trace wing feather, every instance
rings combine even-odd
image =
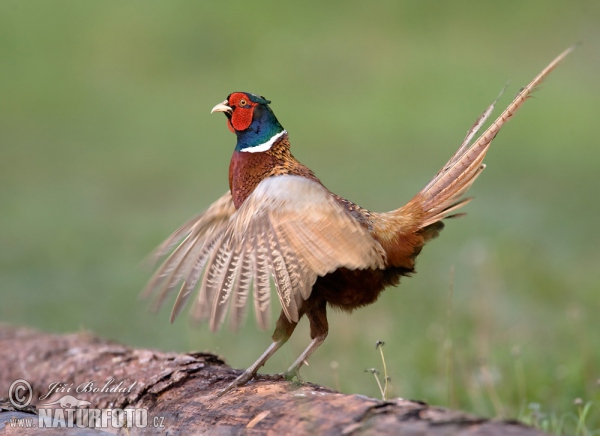
[[[249,241],[246,241],[243,251],[240,256],[239,270],[235,278],[235,281],[232,286],[234,293],[232,297],[230,319],[231,327],[235,332],[244,321],[247,313],[247,302],[252,282],[252,263],[253,259],[252,255],[248,255],[248,251]]]
[[[191,311],[192,317],[197,321],[201,321],[210,318],[211,326],[213,330],[214,308],[215,299],[217,292],[217,283],[220,283],[220,279],[225,273],[224,265],[228,266],[228,262],[231,252],[227,249],[227,245],[226,233],[215,245],[206,263],[204,274],[200,281],[198,296],[193,305]]]
[[[201,246],[199,255],[195,257],[194,263],[185,280],[182,285],[173,307],[170,320],[173,322],[188,301],[191,294],[196,286],[211,253],[214,248],[220,241],[223,235],[223,231],[219,233],[215,231],[215,233],[205,240],[203,245]]]
[[[180,251],[176,257],[167,262],[163,278],[158,289],[158,295],[155,301],[155,309],[158,309],[166,297],[178,286],[181,279],[185,272],[190,266],[190,253],[194,251],[199,238],[199,236],[196,236],[180,245],[176,251]]]
[[[254,289],[254,302],[255,316],[259,327],[265,329],[270,324],[270,274],[269,259],[266,235],[260,232],[255,233],[253,263]]]
[[[230,192],[227,192],[205,211],[188,221],[167,238],[154,252],[151,257],[154,263],[171,251],[172,252],[158,269],[151,279],[142,293],[142,297],[149,297],[154,294],[159,293],[158,306],[173,289],[172,282],[178,283],[187,272],[196,262],[197,248],[205,245],[205,241],[213,239],[213,235],[225,229],[229,219],[235,210]]]
[[[233,285],[237,280],[238,268],[240,257],[239,251],[225,249],[222,254],[222,261],[219,265],[219,276],[218,280],[214,282],[213,287],[214,294],[212,308],[210,328],[214,331],[218,329],[223,323],[228,305],[233,289]]]
[[[273,177],[263,180],[248,199],[242,205],[230,222],[230,227],[233,231],[231,240],[234,245],[242,243],[244,238],[255,237],[256,272],[255,283],[255,310],[257,314],[265,312],[261,306],[268,302],[269,294],[265,278],[267,267],[274,281],[284,312],[290,321],[297,322],[302,300],[307,299],[318,276],[323,276],[341,267],[353,269],[385,268],[385,254],[381,246],[359,222],[319,183],[303,177],[287,175]],[[266,272],[260,279],[260,270]]]
[[[210,207],[207,211],[181,227],[158,248],[159,253],[164,255],[175,246],[178,240],[184,239],[167,259],[147,286],[150,291],[159,291],[158,305],[183,281],[172,312],[172,320],[178,315],[198,284],[199,289],[190,313],[195,320],[210,319],[210,329],[215,330],[221,326],[226,316],[227,309],[231,307],[231,325],[235,329],[245,317],[248,298],[252,289],[256,319],[259,327],[266,327],[270,318],[270,279],[272,278],[284,312],[290,321],[298,322],[303,301],[309,298],[314,284],[318,278],[343,267],[354,269],[385,268],[386,257],[384,250],[366,228],[343,207],[329,191],[316,181],[299,176],[281,175],[264,179],[236,212],[229,192]]]
[[[299,305],[301,302],[300,292],[296,293],[300,289],[294,289],[292,285],[292,280],[290,276],[290,270],[296,269],[292,265],[293,261],[288,257],[289,265],[285,262],[284,251],[285,243],[281,244],[273,226],[271,224],[271,228],[268,234],[269,245],[270,249],[270,261],[272,273],[278,296],[283,309],[288,319],[294,322],[298,322],[299,318]],[[296,298],[296,295],[300,295],[300,299]]]
[[[306,250],[307,246],[301,243],[299,235],[302,226],[293,221],[288,223],[287,227],[278,226],[276,230],[280,239],[287,239],[288,243],[284,247],[284,256],[288,259],[290,278],[292,282],[292,287],[298,291],[303,299],[309,298],[313,284],[314,286],[313,275],[305,257],[298,256],[295,247],[302,247]]]

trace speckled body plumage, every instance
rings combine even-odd
[[[148,284],[147,293],[158,292],[157,305],[181,283],[181,287],[172,314],[172,319],[179,313],[199,283],[199,290],[191,314],[199,320],[209,319],[212,330],[221,326],[229,306],[232,325],[235,329],[244,319],[251,291],[258,324],[264,326],[268,323],[270,294],[269,277],[274,281],[282,308],[273,336],[273,343],[255,363],[222,392],[246,383],[275,351],[286,342],[303,316],[309,319],[312,342],[288,370],[285,376],[292,377],[328,334],[327,306],[349,311],[373,303],[385,288],[399,283],[400,277],[414,272],[416,258],[428,241],[437,236],[443,227],[442,220],[455,216],[455,211],[471,200],[463,196],[484,168],[482,161],[492,141],[502,126],[532,93],[534,89],[570,50],[566,50],[522,90],[508,107],[476,141],[471,141],[494,107],[495,101],[475,123],[458,150],[432,180],[403,207],[384,213],[371,212],[327,190],[311,170],[293,157],[288,136],[263,97],[248,93],[235,92],[212,110],[226,113],[228,128],[238,136],[229,169],[229,191],[203,213],[182,226],[157,250],[157,257],[172,252]]]

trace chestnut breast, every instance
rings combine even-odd
[[[302,176],[310,178],[320,183],[312,171],[297,161],[291,154],[289,150],[289,143],[286,136],[273,145],[273,147],[267,151],[254,153],[235,150],[230,162],[229,173],[229,183],[235,207],[239,208],[262,180],[268,177],[289,174]]]
[[[253,153],[234,151],[230,164],[229,171],[229,182],[234,204],[237,209],[254,190],[259,183],[266,177],[268,177],[272,170],[277,164],[274,157],[265,153]]]

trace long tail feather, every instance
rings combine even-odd
[[[571,46],[556,58],[524,88],[517,95],[514,99],[502,113],[475,142],[469,145],[470,141],[492,112],[497,100],[493,102],[477,120],[468,132],[465,139],[457,151],[430,182],[405,206],[397,211],[401,213],[407,210],[420,210],[422,214],[420,227],[423,228],[445,218],[467,202],[459,200],[466,192],[485,167],[482,162],[491,143],[501,128],[515,113],[549,74],[576,46]]]

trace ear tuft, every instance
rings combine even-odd
[[[249,97],[251,101],[260,104],[269,104],[272,102],[271,101],[266,99],[265,97],[256,95],[254,94],[248,93],[248,97]]]

